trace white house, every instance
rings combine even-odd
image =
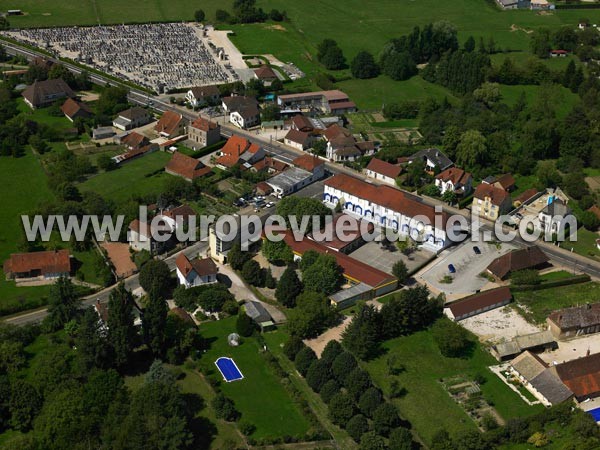
[[[440,173],[435,178],[435,184],[440,190],[441,194],[443,194],[447,191],[453,192],[458,195],[467,195],[472,189],[472,175],[459,168],[452,167],[447,169]]]
[[[325,181],[324,186],[323,203],[334,208],[340,202],[344,212],[393,230],[402,235],[408,236],[421,244],[423,248],[437,253],[452,244],[446,232],[446,225],[448,221],[448,214],[441,212],[436,214],[434,208],[421,202],[418,198],[388,186],[382,185],[377,186],[344,174],[338,174]],[[460,230],[459,225],[455,223],[454,230],[458,234]]]
[[[240,96],[231,96],[222,99],[222,106],[225,112],[229,113],[229,119],[231,123],[240,128],[246,129],[260,124],[260,111],[256,99],[250,97]]]
[[[564,233],[566,225],[570,223],[571,229],[576,226],[576,221],[571,210],[567,205],[568,202],[550,195],[548,196],[547,205],[538,213],[538,228],[546,234],[551,235]]]
[[[202,106],[208,104],[216,104],[220,97],[220,92],[217,86],[204,86],[200,87],[192,87],[186,94],[185,100],[194,108]]]
[[[396,180],[402,172],[402,168],[401,167],[373,157],[365,169],[365,173],[367,176],[391,185],[396,185]]]
[[[217,278],[218,270],[216,265],[212,259],[208,258],[190,260],[185,254],[181,253],[176,260],[176,270],[179,283],[187,288],[194,287],[217,282]]]
[[[113,126],[121,130],[126,131],[142,126],[149,123],[152,119],[148,111],[140,107],[137,106],[118,113],[118,117],[113,120]]]

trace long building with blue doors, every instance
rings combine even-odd
[[[418,197],[389,186],[372,184],[345,174],[338,174],[325,181],[324,185],[323,202],[332,207],[340,204],[344,212],[354,216],[393,230],[400,235],[409,236],[424,248],[437,253],[453,244],[447,233],[448,214],[444,212],[436,213],[434,207],[426,204]],[[459,223],[451,225],[456,229],[460,229]]]

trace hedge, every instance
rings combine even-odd
[[[588,274],[583,274],[559,280],[543,282],[538,285],[510,286],[511,291],[518,292],[531,291],[540,290],[574,284],[578,284],[588,282],[592,279]]]
[[[222,140],[214,144],[203,148],[197,151],[190,155],[191,157],[195,158],[199,158],[207,155],[214,152],[215,151],[220,149],[224,146],[227,141],[228,140]]]

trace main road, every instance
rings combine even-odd
[[[192,121],[199,116],[185,108],[171,103],[156,95],[150,94],[103,75],[90,72],[90,79],[93,83],[101,85],[118,85],[129,89],[128,97],[131,102],[143,106],[150,107],[159,112],[170,110],[180,113],[188,120]],[[600,263],[543,241],[535,242],[557,263],[570,269],[587,273],[592,276],[600,279]],[[288,164],[304,152],[267,139],[247,130],[243,130],[225,122],[221,124],[221,132],[224,137],[229,137],[235,134],[241,135],[249,140],[262,146],[265,150],[276,158]],[[430,206],[439,206],[447,213],[460,215],[466,218],[470,227],[470,217],[468,212],[450,207],[444,203],[435,199],[418,196],[413,196],[419,201]],[[47,58],[47,55],[15,44],[2,41],[8,54],[19,55],[32,59],[39,56]],[[22,314],[5,320],[10,323],[19,324],[41,321],[46,314],[46,309]],[[360,173],[345,166],[326,161],[326,168],[331,174],[345,173],[352,176],[363,177]],[[104,290],[97,294],[87,297],[82,301],[82,305],[87,306],[92,305],[96,300],[107,301],[112,287]],[[494,232],[494,223],[481,219],[481,226],[479,232],[482,237]],[[206,249],[207,243],[198,243],[183,250],[189,255]],[[78,74],[85,70],[71,63],[51,58],[61,63],[72,72]],[[135,275],[125,280],[126,286],[132,290],[139,287],[138,276]],[[512,242],[521,248],[532,244],[517,235]],[[175,255],[165,259],[173,271]],[[376,180],[367,180],[377,185]],[[510,230],[505,227],[505,232]]]

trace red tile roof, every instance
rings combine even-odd
[[[3,271],[8,274],[30,273],[34,271],[39,271],[42,275],[53,274],[69,273],[71,269],[69,250],[63,249],[61,250],[11,254],[9,259],[5,261]]]
[[[170,136],[177,131],[183,119],[182,115],[173,111],[167,110],[162,116],[155,126],[154,130],[159,133],[164,133]]]
[[[305,170],[312,173],[316,167],[323,165],[325,163],[321,159],[316,156],[307,154],[295,158],[292,162],[292,164],[297,167]]]
[[[590,396],[596,396],[600,391],[600,352],[589,356],[570,361],[554,366],[557,374],[562,381],[578,398],[582,398]]]
[[[252,153],[256,153],[260,148],[257,144],[252,144],[244,137],[237,135],[232,135],[221,150],[223,155],[215,163],[227,167],[232,167],[238,163],[240,157],[244,152],[249,151]]]
[[[462,317],[481,309],[485,309],[497,304],[510,302],[512,295],[508,287],[504,286],[499,288],[488,290],[451,303],[445,306],[445,307],[449,308],[455,318]]]
[[[474,197],[478,199],[485,200],[485,198],[490,198],[491,203],[497,206],[500,206],[505,203],[506,200],[510,198],[509,194],[505,190],[486,183],[482,183],[477,186],[474,193]]]
[[[394,179],[398,177],[402,171],[402,168],[382,160],[373,157],[366,168],[366,169],[377,173]]]
[[[446,182],[450,181],[454,185],[460,184],[465,185],[471,177],[471,174],[459,168],[453,167],[445,170],[438,174],[435,178]]]
[[[212,172],[211,168],[207,167],[201,162],[198,160],[178,152],[175,152],[167,165],[166,164],[165,170],[174,174],[179,175],[189,180],[193,180],[199,177],[207,175]]]
[[[310,137],[309,133],[302,131],[301,131],[294,129],[290,129],[286,135],[284,139],[287,140],[306,146],[308,143]]]
[[[285,237],[284,240],[294,252],[300,255],[304,254],[307,250],[314,250],[320,253],[330,254],[336,258],[337,263],[343,270],[346,277],[356,282],[362,282],[374,288],[398,281],[395,277],[383,272],[340,252],[332,252],[324,245],[306,238],[300,241],[294,239],[293,233],[287,231],[283,233]]]
[[[93,115],[92,111],[87,104],[77,101],[69,97],[61,107],[61,111],[68,117],[72,119],[78,115],[85,117],[89,117]]]
[[[314,126],[310,119],[300,114],[297,114],[291,119],[292,123],[296,128],[297,130],[302,131],[312,131],[314,128]]]
[[[407,193],[398,190],[390,186],[381,185],[377,186],[345,174],[338,174],[325,181],[325,185],[341,191],[349,193],[358,197],[400,213],[408,217],[423,216],[428,218],[431,225],[435,224],[435,209],[432,207],[421,202],[419,198]],[[447,213],[441,212],[439,215],[441,219],[441,225],[444,227],[449,217]]]
[[[218,128],[218,124],[207,119],[200,117],[199,117],[193,121],[190,126],[197,129],[207,132],[211,130]]]
[[[529,200],[530,199],[538,193],[537,189],[533,188],[531,188],[526,190],[515,199],[515,203],[517,202],[522,204]]]
[[[189,260],[185,254],[181,253],[176,259],[176,265],[179,271],[186,277],[193,271],[199,276],[215,275],[218,271],[217,267],[213,260],[209,258]]]
[[[515,180],[513,176],[510,174],[503,174],[496,179],[495,182],[496,183],[500,184],[505,190],[509,190],[513,188],[515,184]]]
[[[144,145],[148,144],[149,142],[148,138],[136,132],[132,132],[127,135],[121,139],[121,143],[131,149],[135,149],[139,148]]]
[[[181,205],[168,210],[162,211],[161,215],[174,219],[181,217],[185,222],[192,216],[196,215],[194,209],[187,205]]]
[[[595,215],[600,219],[600,208],[596,205],[594,205],[590,207],[587,211],[591,212]]]
[[[272,68],[266,65],[264,65],[259,68],[255,69],[254,71],[258,79],[265,80],[273,80],[278,78],[276,74]]]
[[[509,273],[521,270],[537,267],[547,263],[549,260],[548,256],[537,246],[531,246],[523,249],[514,250],[503,255],[495,259],[487,268],[487,270],[499,279],[504,279]]]

